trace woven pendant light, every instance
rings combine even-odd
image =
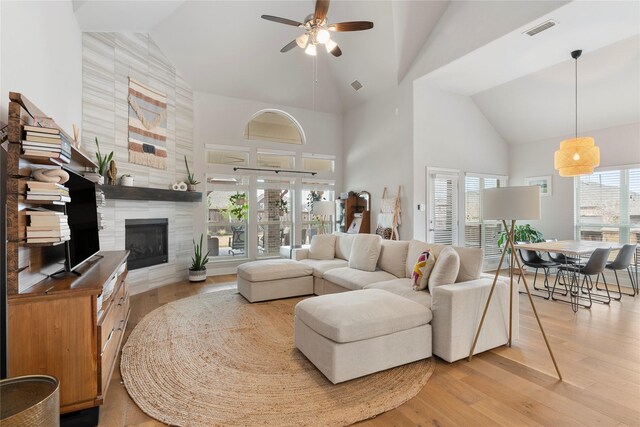
[[[595,167],[599,166],[600,162],[600,153],[599,149],[595,144],[595,140],[590,137],[578,137],[578,102],[577,79],[577,61],[583,51],[577,50],[570,53],[575,60],[575,129],[575,137],[565,140],[560,143],[560,149],[554,153],[554,168],[559,171],[560,176],[567,177],[589,174],[594,172]]]

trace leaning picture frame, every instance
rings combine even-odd
[[[543,196],[548,196],[552,195],[552,176],[545,176],[525,177],[525,185],[530,186],[536,185],[540,187],[540,194]]]

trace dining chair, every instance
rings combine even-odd
[[[624,295],[635,296],[638,291],[638,288],[631,271],[631,266],[634,254],[636,250],[636,244],[625,244],[619,251],[614,261],[607,263],[605,267],[606,269],[613,270],[616,280],[618,291],[618,298],[613,298],[619,301],[622,297],[622,293],[619,280],[617,273],[618,270],[627,270],[631,282],[633,293]],[[598,279],[596,279],[596,289],[600,290],[598,287]],[[604,277],[604,271],[603,273],[603,279]]]
[[[563,265],[558,268],[558,273],[551,294],[552,300],[556,287],[559,283],[565,286],[566,291],[571,293],[573,297],[578,298],[580,291],[588,294],[589,303],[586,307],[590,308],[593,301],[610,304],[611,298],[603,273],[606,267],[611,248],[598,248],[593,252],[585,265]],[[591,291],[594,287],[593,284],[592,275],[597,277],[602,274],[607,296],[604,300],[593,298]],[[582,281],[578,286],[579,280],[578,275],[583,275]],[[564,283],[560,283],[559,278],[563,276]],[[575,276],[569,278],[570,274]],[[566,287],[569,283],[569,288]]]
[[[518,252],[524,266],[530,267],[535,269],[533,288],[539,291],[549,291],[549,284],[548,279],[550,268],[560,267],[558,263],[553,261],[547,261],[540,257],[540,256],[536,251],[524,249],[518,249]],[[545,275],[544,282],[544,289],[538,288],[536,286],[537,275],[539,269],[543,269]],[[521,270],[518,280],[518,284],[522,276],[522,271]]]
[[[564,264],[562,265],[571,264],[577,264],[579,263],[579,259],[572,257],[570,257],[564,254],[559,253],[555,253],[549,252],[548,255],[551,261],[553,261],[559,264]],[[548,242],[556,242],[559,240],[554,238],[555,239],[548,239],[544,241]]]

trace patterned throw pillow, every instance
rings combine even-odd
[[[432,270],[435,264],[435,258],[431,252],[428,250],[421,253],[415,265],[414,266],[412,275],[413,289],[416,291],[426,290],[428,284],[428,280]]]

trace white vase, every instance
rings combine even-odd
[[[207,269],[205,268],[201,270],[193,270],[189,269],[189,281],[192,282],[196,282],[205,281],[207,277]]]
[[[134,177],[132,176],[122,176],[121,179],[121,185],[124,186],[129,187],[133,187],[134,183]]]

